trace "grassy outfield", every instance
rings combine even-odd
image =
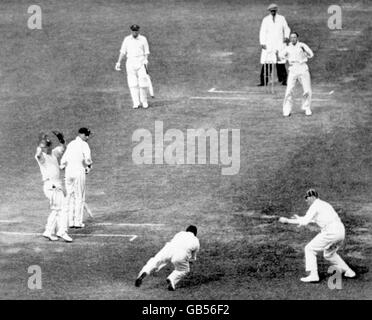
[[[372,27],[368,2],[351,2],[343,6],[343,31],[332,31],[327,28],[327,1],[281,1],[279,13],[285,15],[289,24],[314,51],[316,57],[309,63],[314,89],[313,117],[305,117],[298,106],[291,118],[283,119],[281,109],[284,88],[278,86],[274,96],[257,87],[260,72],[258,32],[267,4],[260,1],[182,1],[42,0],[38,2],[43,11],[43,30],[28,30],[27,25],[29,1],[2,1],[0,12],[0,62],[0,152],[0,231],[23,232],[42,232],[48,213],[48,202],[44,197],[39,169],[33,157],[39,131],[57,129],[64,131],[68,141],[74,138],[79,127],[88,126],[94,132],[90,142],[95,169],[88,176],[87,201],[95,215],[82,232],[88,236],[75,236],[72,244],[46,242],[41,237],[0,235],[0,299],[328,299],[372,299],[370,268],[371,267],[372,119],[370,103]],[[132,134],[138,127],[154,132],[155,119],[164,121],[164,129],[231,128],[241,129],[240,172],[233,176],[222,176],[220,165],[135,165],[132,160]],[[346,225],[347,239],[341,254],[358,274],[356,280],[343,280],[343,290],[330,290],[327,285],[327,265],[319,258],[322,281],[315,285],[303,284],[298,279],[304,274],[303,247],[316,233],[315,229],[280,225],[271,216],[302,214],[307,210],[302,195],[310,186],[318,189],[321,197],[334,205]],[[201,248],[199,259],[176,292],[167,292],[165,281],[170,267],[147,279],[141,288],[134,288],[134,280],[141,267],[171,236],[191,223],[198,225]],[[139,24],[149,41],[151,53],[149,65],[157,97],[147,110],[132,110],[125,74],[113,71],[121,43],[133,23]],[[27,286],[27,267],[39,264],[43,273],[43,290],[30,291]],[[133,234],[139,236],[131,242],[126,238],[93,236],[96,234]],[[212,89],[244,91],[243,94],[214,94],[206,92]],[[119,223],[151,223],[159,226],[118,226]],[[198,100],[191,97],[206,97],[211,100]]]

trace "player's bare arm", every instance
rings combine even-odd
[[[121,62],[122,60],[125,56],[126,55],[124,51],[123,54],[121,51],[118,58],[118,60],[115,66],[115,70],[120,71],[121,69]]]

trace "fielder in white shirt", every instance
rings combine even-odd
[[[307,63],[308,59],[312,58],[314,55],[311,49],[304,43],[298,41],[298,35],[296,32],[292,32],[290,36],[290,43],[282,52],[278,52],[278,56],[287,59],[289,66],[289,72],[286,91],[283,106],[283,116],[290,116],[293,105],[293,96],[296,82],[299,81],[303,89],[303,93],[302,108],[307,116],[312,115],[311,106],[312,89],[311,88],[311,79]]]
[[[52,241],[56,241],[59,237],[70,243],[72,240],[67,233],[67,213],[65,205],[65,198],[62,186],[62,181],[60,175],[59,159],[60,159],[65,149],[65,141],[62,133],[56,131],[52,131],[57,137],[60,143],[60,145],[52,149],[52,142],[46,134],[41,133],[39,137],[39,143],[36,151],[35,158],[40,168],[44,185],[43,190],[45,195],[49,200],[51,212],[48,218],[43,235],[45,237]]]
[[[259,86],[263,86],[268,84],[269,73],[274,72],[271,69],[272,64],[276,64],[278,80],[283,85],[287,85],[287,72],[285,66],[286,60],[280,58],[276,55],[276,51],[283,51],[289,40],[290,29],[284,16],[277,14],[278,8],[277,4],[272,4],[267,8],[271,13],[263,18],[261,25],[259,35],[259,39],[261,47],[262,48],[260,61],[262,65],[261,71],[260,82]],[[266,69],[266,74],[264,76],[264,69]],[[266,63],[266,68],[264,67]]]
[[[190,271],[190,261],[196,261],[197,254],[200,248],[200,244],[197,236],[197,230],[196,226],[190,225],[187,229],[176,234],[171,241],[166,244],[155,256],[150,259],[140,272],[135,282],[135,286],[139,287],[142,283],[143,279],[154,271],[158,272],[169,263],[173,263],[175,270],[167,277],[168,290],[174,291],[177,283]]]
[[[127,58],[126,63],[127,80],[130,91],[134,109],[138,108],[141,102],[143,108],[148,108],[147,93],[149,85],[149,82],[147,74],[148,56],[150,54],[149,47],[146,37],[139,34],[140,27],[137,25],[132,25],[130,28],[133,33],[125,38],[122,44],[119,57],[115,67],[116,70],[120,71],[121,62],[124,56]]]
[[[319,279],[316,256],[318,252],[323,252],[324,258],[337,268],[340,272],[344,273],[344,277],[352,278],[356,276],[355,272],[351,269],[337,253],[345,238],[345,229],[343,224],[337,213],[329,203],[319,199],[318,194],[313,188],[307,191],[305,198],[309,208],[305,216],[301,217],[297,215],[290,219],[282,217],[278,220],[283,223],[297,224],[299,226],[304,226],[310,223],[315,223],[321,228],[321,232],[311,241],[305,246],[305,260],[306,270],[310,274],[306,277],[301,278],[301,281],[306,282],[317,282]]]
[[[86,180],[86,175],[91,168],[92,164],[90,147],[87,142],[90,135],[90,130],[86,128],[81,128],[80,127],[77,138],[69,143],[61,160],[61,169],[65,169],[65,184],[67,195],[66,199],[68,212],[69,223],[69,227],[74,228],[82,228],[86,225],[83,224],[83,216],[85,200]]]

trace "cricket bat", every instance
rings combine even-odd
[[[154,98],[154,93],[152,83],[151,78],[148,72],[147,66],[145,64],[145,67],[147,75],[148,83],[148,87],[149,93],[152,98]]]
[[[93,218],[93,215],[87,204],[88,203],[84,203],[84,208],[90,217]]]

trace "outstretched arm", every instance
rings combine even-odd
[[[285,217],[281,217],[279,218],[279,222],[284,223],[299,225],[300,226],[301,224],[298,218],[300,217],[296,216],[292,218],[289,218],[291,219]]]
[[[283,217],[282,216],[279,220],[279,222],[283,223],[296,224],[300,226],[304,226],[307,225],[312,222],[317,212],[316,208],[313,206],[311,206],[306,213],[305,216],[301,217],[297,215],[295,215],[291,218],[290,219]]]

